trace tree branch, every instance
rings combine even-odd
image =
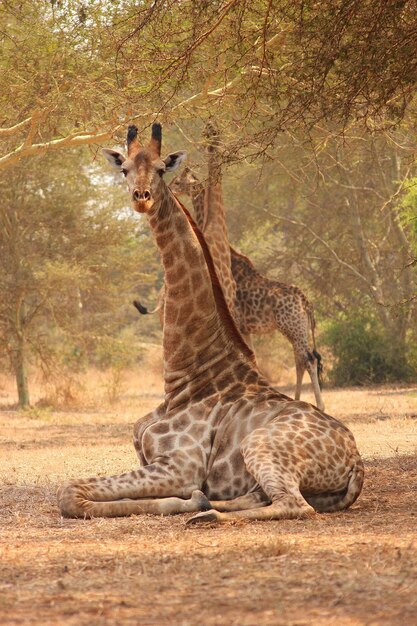
[[[179,103],[173,107],[173,111],[182,108],[195,104],[208,97],[211,98],[218,98],[223,96],[228,92],[236,85],[242,81],[245,76],[254,73],[263,75],[269,73],[266,69],[255,66],[248,68],[244,68],[231,80],[222,87],[211,91],[204,89],[200,92]],[[283,35],[284,31],[277,33],[266,42],[258,46],[255,50],[254,54],[264,53],[268,49],[274,46]]]
[[[28,118],[18,123],[11,127],[7,128],[0,128],[0,138],[11,136],[21,129],[29,123],[31,122],[32,118],[33,117],[28,117]]]
[[[26,142],[16,149],[0,158],[0,170],[5,169],[24,157],[42,154],[50,150],[57,150],[63,148],[68,148],[96,144],[110,139],[113,135],[122,125],[118,125],[111,130],[92,132],[82,132],[74,133],[60,139],[53,140],[43,143],[25,145]]]
[[[374,287],[370,281],[363,275],[353,266],[339,257],[335,250],[323,239],[309,226],[303,222],[296,220],[279,216],[273,213],[266,209],[263,211],[275,219],[303,227],[306,230],[318,241],[327,249],[339,264],[347,268],[356,276],[361,280],[367,284],[374,296],[375,296]]]

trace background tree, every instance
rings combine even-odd
[[[412,174],[415,170],[414,140],[407,127],[402,131],[383,135],[370,135],[354,128],[342,139],[325,133],[320,150],[294,140],[283,140],[281,148],[271,152],[271,163],[265,166],[260,177],[258,168],[247,168],[246,180],[239,167],[239,181],[230,179],[226,196],[231,207],[230,227],[233,239],[257,261],[258,265],[278,278],[291,280],[313,294],[317,309],[323,317],[339,325],[339,333],[346,333],[350,323],[358,325],[360,319],[364,335],[370,327],[383,344],[388,376],[402,378],[409,371],[410,357],[415,362],[411,347],[415,340],[416,312],[413,296],[416,292],[416,272],[411,263],[414,257],[412,222],[406,223],[401,214],[406,198],[412,203]],[[378,379],[383,380],[385,376],[380,372]],[[277,163],[286,167],[278,169]]]
[[[146,1],[52,0],[48,3],[4,1],[0,9],[0,86],[3,99],[0,117],[0,162],[2,195],[1,272],[5,297],[0,313],[2,341],[12,356],[23,404],[27,395],[24,371],[25,355],[44,357],[78,336],[72,368],[81,362],[80,354],[106,362],[110,338],[128,332],[134,316],[116,305],[140,287],[150,279],[158,286],[157,260],[141,222],[130,223],[113,179],[93,163],[97,148],[124,139],[126,123],[136,121],[142,134],[157,116],[172,131],[164,136],[165,149],[188,147],[192,163],[205,177],[204,159],[198,149],[203,125],[212,114],[221,128],[229,225],[232,242],[250,254],[262,270],[303,287],[316,304],[323,326],[338,325],[336,335],[349,333],[350,321],[367,333],[372,327],[389,363],[400,362],[396,376],[403,377],[410,367],[415,323],[415,258],[412,222],[408,219],[415,159],[416,0],[325,0],[319,3],[302,0],[221,0],[213,2]],[[104,336],[108,345],[97,358],[93,352]],[[146,328],[158,333],[156,321],[146,320]],[[334,356],[339,348],[330,340]]]
[[[7,354],[16,377],[20,406],[26,406],[30,403],[27,379],[27,365],[34,359],[50,372],[56,364],[63,375],[64,357],[74,370],[94,361],[96,349],[103,337],[117,337],[123,328],[136,320],[130,301],[146,280],[145,269],[149,272],[155,266],[152,261],[152,245],[139,222],[125,210],[112,178],[103,173],[98,166],[80,166],[79,160],[68,154],[57,159],[50,156],[30,160],[23,171],[19,166],[0,178],[0,286],[2,297],[0,304],[0,342]]]

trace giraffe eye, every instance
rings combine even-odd
[[[128,170],[124,168],[121,168],[121,170],[124,176],[126,177],[128,173]]]

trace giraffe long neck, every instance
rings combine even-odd
[[[205,194],[204,203],[204,217],[203,232],[210,249],[219,279],[221,283],[228,306],[235,317],[237,313],[235,306],[236,296],[236,285],[231,268],[231,258],[225,214],[221,181],[221,170],[217,146],[212,143],[209,147],[208,176],[208,182]]]
[[[152,214],[148,218],[160,252],[165,272],[165,296],[163,344],[165,388],[166,397],[171,403],[175,396],[180,396],[182,402],[209,383],[217,371],[222,371],[225,361],[240,361],[252,368],[254,361],[253,353],[247,347],[236,328],[225,303],[220,286],[216,282],[217,278],[207,247],[193,227],[188,216],[161,181]]]
[[[221,168],[219,160],[219,156],[217,146],[217,142],[213,141],[208,147],[208,180],[205,197],[205,201],[204,232],[208,227],[215,226],[220,227],[226,239],[228,239],[222,190],[221,177]]]
[[[236,283],[243,281],[247,278],[256,276],[258,273],[249,258],[232,248],[229,243],[231,258],[231,265],[233,277]],[[200,230],[203,230],[204,222],[204,212],[205,208],[204,203],[204,198],[205,192],[203,183],[199,181],[189,185],[188,190],[188,194],[191,199],[196,223]]]
[[[189,194],[191,198],[196,223],[199,229],[203,231],[204,226],[205,198],[205,191],[203,183],[197,182],[190,185],[189,190]]]

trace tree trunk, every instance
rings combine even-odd
[[[28,388],[26,362],[26,341],[24,332],[25,314],[25,305],[22,301],[18,310],[18,320],[17,337],[14,366],[18,395],[18,403],[20,408],[28,408],[30,405],[29,389]]]
[[[27,379],[26,368],[25,343],[23,338],[23,340],[19,340],[16,352],[15,367],[15,372],[18,394],[18,402],[20,408],[28,408],[30,405],[30,400]]]

